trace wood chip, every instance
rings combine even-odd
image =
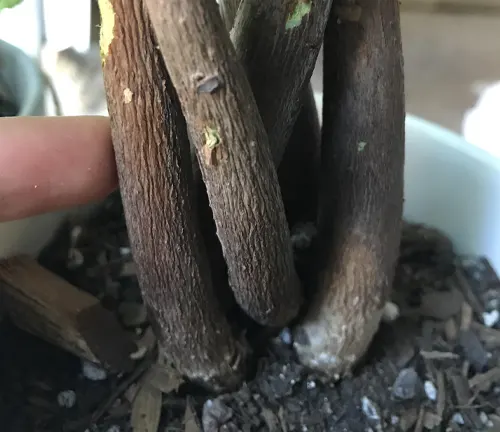
[[[403,432],[407,432],[417,422],[418,416],[419,414],[416,408],[413,407],[406,410],[400,415],[400,419],[398,425],[401,429]]]
[[[446,402],[446,392],[445,379],[444,374],[442,370],[438,370],[436,373],[437,389],[436,414],[442,418],[444,413]]]
[[[137,394],[132,406],[131,419],[131,424],[133,432],[157,432],[159,427],[161,414],[162,402],[162,395],[160,391],[147,383],[143,381],[143,384]]]
[[[451,288],[450,290],[442,291],[430,291],[421,296],[421,303],[419,309],[420,314],[427,317],[442,320],[446,320],[454,316],[460,312],[464,298],[463,294],[457,288]]]
[[[415,425],[414,432],[422,432],[423,430],[424,423],[425,411],[423,407],[421,407],[419,411],[418,417]]]
[[[457,339],[458,335],[458,331],[456,322],[454,318],[449,318],[445,323],[444,327],[444,331],[446,338],[449,342],[453,342]]]
[[[103,308],[97,298],[81,290],[39,265],[35,259],[25,256],[19,256],[0,261],[0,285],[5,311],[16,326],[79,357],[119,372],[132,370],[133,363],[129,356],[136,348],[132,339],[124,330],[111,312]]]
[[[200,424],[199,424],[197,416],[192,406],[190,399],[188,398],[186,402],[186,408],[183,421],[184,425],[184,432],[202,432]]]
[[[460,269],[456,269],[453,281],[463,294],[467,302],[472,308],[478,317],[482,317],[483,312],[485,311],[484,307],[479,300],[464,272]]]
[[[420,355],[425,359],[430,360],[442,360],[459,359],[460,357],[459,355],[451,352],[433,351],[420,351]]]
[[[496,367],[482,374],[478,374],[473,377],[469,380],[469,385],[471,389],[485,392],[489,390],[493,384],[500,382],[500,367]]]
[[[471,326],[477,333],[479,338],[484,344],[487,349],[493,349],[500,348],[500,330],[492,328],[489,328],[477,322],[473,322]]]
[[[459,343],[464,353],[465,358],[469,361],[472,367],[474,367],[477,372],[482,372],[486,366],[488,362],[488,353],[483,346],[481,342],[477,336],[471,329],[460,331],[459,336]]]
[[[454,389],[456,398],[462,414],[464,418],[465,424],[472,427],[472,430],[481,430],[482,426],[481,420],[474,408],[470,407],[472,396],[469,387],[467,379],[461,375],[449,371],[448,375]]]
[[[463,331],[469,330],[470,327],[472,322],[473,311],[470,305],[466,302],[465,301],[462,305],[461,312],[461,320],[460,329]]]
[[[430,430],[432,430],[441,424],[442,421],[442,417],[434,413],[427,411],[426,411],[424,415],[423,424],[424,428]]]
[[[182,377],[171,367],[164,364],[157,363],[152,365],[148,372],[146,373],[145,380],[146,382],[160,391],[165,394],[178,390],[183,381]]]

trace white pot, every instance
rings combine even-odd
[[[496,271],[500,273],[500,159],[493,156],[486,151],[469,143],[458,135],[424,120],[408,115],[406,123],[405,218],[410,221],[426,224],[441,230],[449,236],[460,253],[474,255],[483,255],[487,257]]]
[[[39,116],[45,114],[43,101],[44,87],[40,71],[34,61],[21,50],[0,40],[0,84],[8,87],[2,90],[12,96],[13,101],[19,108],[19,116]],[[63,221],[68,212],[56,212],[5,223],[0,223],[0,259],[20,253],[36,256],[52,237]]]

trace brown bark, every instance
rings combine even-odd
[[[399,5],[398,0],[335,0],[325,36],[324,53],[324,105],[319,228],[320,232],[322,260],[320,264],[319,288],[304,320],[295,331],[295,347],[302,361],[311,366],[333,374],[342,374],[349,371],[355,362],[363,355],[377,330],[392,280],[399,247],[403,200],[404,126],[405,115]]]
[[[282,325],[294,318],[301,304],[301,289],[293,264],[292,249],[276,172],[271,156],[268,139],[245,73],[237,58],[215,2],[199,0],[146,0],[159,45],[188,123],[193,130],[193,139],[227,267],[229,281],[239,305],[254,319],[261,324]]]
[[[279,180],[289,226],[293,228],[296,224],[308,222],[316,222],[317,211],[318,179],[321,133],[317,110],[311,85],[307,85],[302,101],[300,114],[295,124],[288,144],[278,171]]]
[[[245,67],[265,127],[268,134],[274,161],[278,167],[281,161],[302,105],[301,97],[310,80],[321,46],[332,0],[242,0],[231,35],[237,53]]]
[[[80,290],[41,266],[32,258],[25,256],[18,256],[0,261],[0,293],[5,313],[17,327],[81,358],[100,364],[117,372],[124,372],[133,369],[133,361],[130,356],[137,348],[130,335],[125,332],[112,313],[103,308],[98,299],[87,293]]]
[[[230,327],[215,298],[207,257],[203,245],[194,207],[193,183],[187,131],[178,100],[157,46],[152,28],[142,1],[100,0],[102,21],[101,42],[103,69],[121,191],[127,224],[142,293],[163,349],[178,370],[192,379],[199,380],[216,388],[237,385],[242,377],[246,349],[231,333]]]

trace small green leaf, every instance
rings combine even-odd
[[[2,9],[12,8],[20,4],[23,0],[0,0],[0,11],[4,10]]]
[[[311,9],[311,0],[297,0],[295,7],[288,17],[285,26],[286,30],[294,28],[300,25],[303,17],[310,13]]]

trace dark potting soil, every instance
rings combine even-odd
[[[7,117],[16,116],[18,112],[18,108],[15,104],[4,98],[0,95],[0,117]]]
[[[291,347],[291,336],[287,329],[270,342],[264,355],[259,359],[256,375],[237,392],[218,396],[210,395],[185,383],[172,371],[155,369],[147,352],[138,358],[135,370],[128,375],[111,375],[64,352],[15,328],[5,319],[0,327],[0,429],[7,432],[106,431],[170,432],[261,431],[465,431],[500,430],[500,327],[498,317],[500,306],[500,282],[486,260],[480,257],[458,257],[448,239],[438,232],[423,226],[405,225],[391,306],[387,308],[387,321],[383,323],[364,360],[350,377],[335,383],[299,365]],[[96,217],[82,225],[75,221],[65,227],[39,259],[42,264],[82,289],[98,297],[107,308],[115,310],[124,326],[144,341],[151,337],[132,262],[119,197],[115,193],[103,206]]]

